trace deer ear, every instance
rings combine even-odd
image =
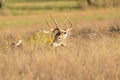
[[[44,29],[43,33],[50,33],[50,31],[45,31]]]
[[[58,30],[57,30],[56,29],[53,33],[54,36],[60,33],[59,32]]]

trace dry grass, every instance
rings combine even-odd
[[[73,30],[70,37],[69,38],[68,42],[68,46],[64,47],[60,47],[56,49],[50,46],[49,42],[50,43],[52,39],[49,34],[43,34],[37,30],[42,28],[40,27],[36,27],[33,29],[32,27],[28,29],[24,28],[20,30],[15,29],[14,28],[12,32],[8,29],[9,30],[5,30],[0,33],[0,80],[120,80],[120,37],[119,28],[114,27],[116,28],[115,29],[111,28],[111,26],[119,26],[120,28],[120,20],[118,19],[114,19],[110,20],[103,20],[93,21],[89,22],[73,23]],[[15,42],[20,39],[24,40],[23,41],[23,45],[21,47],[15,48],[11,48],[10,45],[13,42]],[[115,30],[111,32],[111,29]],[[26,29],[26,31],[22,30]]]
[[[52,42],[52,38],[49,33],[47,35],[40,32],[41,30],[45,29],[47,30],[48,28],[44,22],[43,20],[45,19],[48,14],[47,12],[38,12],[40,11],[34,12],[34,11],[29,14],[31,15],[26,14],[15,16],[8,13],[8,15],[0,16],[0,29],[1,27],[0,34],[0,80],[119,80],[120,78],[120,51],[119,53],[120,47],[120,21],[119,16],[120,10],[116,8],[111,9],[106,9],[92,10],[65,12],[56,12],[52,11],[49,13],[52,13],[57,19],[57,20],[62,27],[63,25],[62,21],[60,20],[64,18],[63,17],[59,17],[69,13],[68,16],[72,19],[73,23],[73,31],[71,32],[71,36],[69,37],[68,44],[66,47],[60,47],[56,49],[50,46],[51,40]],[[12,48],[11,45],[14,41],[16,43],[19,39],[23,39],[23,43],[21,47],[16,48]],[[52,23],[50,19],[49,18],[48,20],[51,25]]]

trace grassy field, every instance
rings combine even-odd
[[[80,23],[78,26],[75,24],[77,27],[74,26],[71,34],[68,39],[69,39],[68,42],[67,46],[63,47],[62,46],[57,48],[57,50],[51,46],[50,45],[50,41],[51,43],[52,39],[49,34],[45,34],[38,32],[38,28],[39,30],[41,28],[32,27],[28,27],[28,29],[24,28],[24,32],[23,29],[21,34],[18,29],[12,29],[14,30],[9,29],[4,31],[2,29],[2,33],[0,36],[0,60],[0,79],[5,80],[35,80],[59,80],[63,79],[68,80],[104,80],[119,80],[120,78],[120,51],[119,53],[120,47],[120,41],[119,28],[116,28],[116,26],[120,26],[120,20],[118,19],[112,20],[114,19],[110,20],[104,20],[89,22]],[[17,48],[12,48],[11,45],[14,41],[15,43],[20,39],[24,40],[23,41],[22,46]],[[115,29],[112,28],[111,25],[113,26],[114,24],[115,28]]]
[[[7,29],[9,27],[19,27],[38,25],[38,26],[40,25],[45,26],[46,24],[45,25],[45,20],[44,20],[45,18],[49,20],[51,24],[51,22],[49,16],[49,15],[50,14],[54,15],[57,19],[59,23],[60,22],[61,24],[61,19],[63,19],[66,14],[73,22],[74,24],[74,22],[89,21],[100,20],[105,19],[109,19],[120,18],[120,9],[118,8],[107,8],[105,9],[93,9],[78,11],[80,10],[64,11],[63,12],[57,11],[49,11],[49,13],[47,11],[40,11],[40,10],[33,12],[35,11],[29,12],[31,13],[24,14],[24,10],[22,13],[24,15],[13,15],[8,12],[8,15],[7,13],[3,15],[0,16],[0,28],[5,28],[7,25]],[[7,11],[6,10],[4,11],[3,9],[3,13]],[[19,9],[18,12],[16,9],[16,13],[17,12],[19,13]],[[60,16],[60,18],[57,18],[58,17]]]
[[[15,3],[10,2],[6,2],[5,7],[0,14],[0,80],[120,80],[120,8],[100,8],[102,9],[91,8],[83,10],[74,9],[72,8],[76,6],[76,2],[72,1],[66,4],[61,1],[60,3],[49,2],[51,3],[49,4],[46,2],[41,3],[33,2],[35,3],[29,2],[30,3],[20,2],[21,3],[13,2]],[[52,14],[58,22],[59,26],[64,29],[63,19],[66,14],[71,20],[73,25],[73,29],[70,34],[68,38],[67,45],[63,47],[63,46],[57,47],[59,48],[54,48],[50,45],[53,39],[50,34],[46,34],[42,33],[43,30],[47,30],[49,29],[45,22],[45,18],[54,28],[54,24],[50,18],[48,14]],[[12,48],[11,44],[15,43],[22,38],[23,41],[21,46],[16,48]],[[57,6],[57,10],[53,8],[49,10],[48,9],[44,9],[38,8],[42,6],[44,8],[49,5],[49,6],[53,6],[53,4]],[[61,6],[65,8],[61,11]],[[74,4],[69,7],[67,6],[70,4]],[[34,5],[36,7],[30,7]],[[12,3],[14,5],[9,5]]]
[[[37,12],[49,11],[53,10],[51,11],[64,11],[69,10],[67,11],[78,9],[77,1],[50,1],[36,2],[37,1],[33,2],[12,2],[6,1],[6,4],[5,2],[4,7],[8,9],[9,13],[13,14],[14,15],[20,15],[29,14],[33,14]]]

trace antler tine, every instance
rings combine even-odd
[[[68,21],[70,25],[70,28],[72,28],[72,23],[68,17],[66,16],[65,16]]]
[[[58,25],[56,21],[53,17],[54,16],[50,15],[51,18],[54,22],[56,26],[57,28],[58,26]]]
[[[64,19],[63,18],[63,22],[66,27],[67,29],[68,27],[68,25],[66,24]]]
[[[51,27],[46,19],[45,20],[45,21],[49,28],[51,28]]]
[[[49,31],[44,31],[44,33],[48,33],[53,31],[53,29],[49,24],[47,20],[45,18],[45,21],[49,28]]]

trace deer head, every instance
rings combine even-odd
[[[46,23],[50,29],[48,30],[50,31],[43,31],[49,33],[49,32],[52,33],[53,39],[51,46],[52,45],[53,47],[57,47],[62,45],[63,47],[65,45],[65,41],[69,34],[69,33],[72,29],[72,24],[70,20],[66,17],[66,18],[68,21],[70,25],[68,25],[63,19],[64,24],[66,28],[65,30],[62,30],[58,25],[55,19],[51,16],[50,16],[53,21],[55,24],[55,28],[51,28],[51,27],[48,23],[46,19]]]

